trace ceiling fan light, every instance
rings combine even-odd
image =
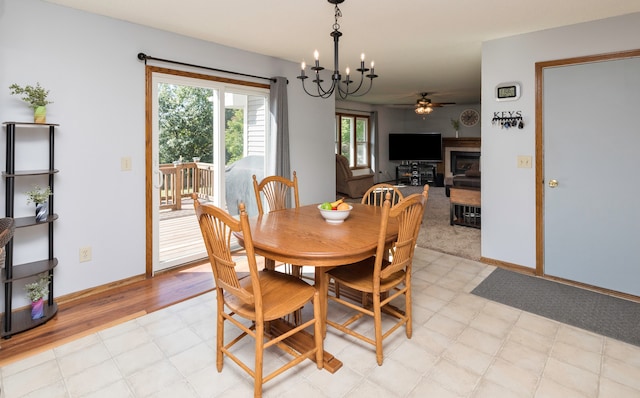
[[[415,108],[415,113],[420,115],[429,114],[433,111],[433,108],[428,106],[419,106]]]

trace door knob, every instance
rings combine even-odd
[[[556,188],[558,185],[558,181],[554,179],[553,179],[549,181],[549,187],[552,188]]]

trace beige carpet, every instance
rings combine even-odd
[[[449,198],[446,196],[444,187],[436,187],[432,186],[429,190],[429,195],[423,223],[417,242],[418,246],[474,260],[479,260],[481,255],[480,244],[480,229],[455,225],[450,227],[449,222]],[[404,196],[422,191],[422,187],[404,187],[400,189]]]

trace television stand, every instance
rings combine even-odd
[[[419,186],[427,184],[431,185],[434,184],[436,175],[436,166],[432,164],[421,162],[414,162],[403,165],[398,165],[396,168],[396,183],[399,185],[403,184],[406,185]]]

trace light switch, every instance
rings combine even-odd
[[[121,171],[131,171],[132,167],[132,162],[131,157],[122,157],[121,160]]]
[[[530,156],[518,156],[517,161],[517,167],[520,168],[531,168],[532,166],[532,157]]]

